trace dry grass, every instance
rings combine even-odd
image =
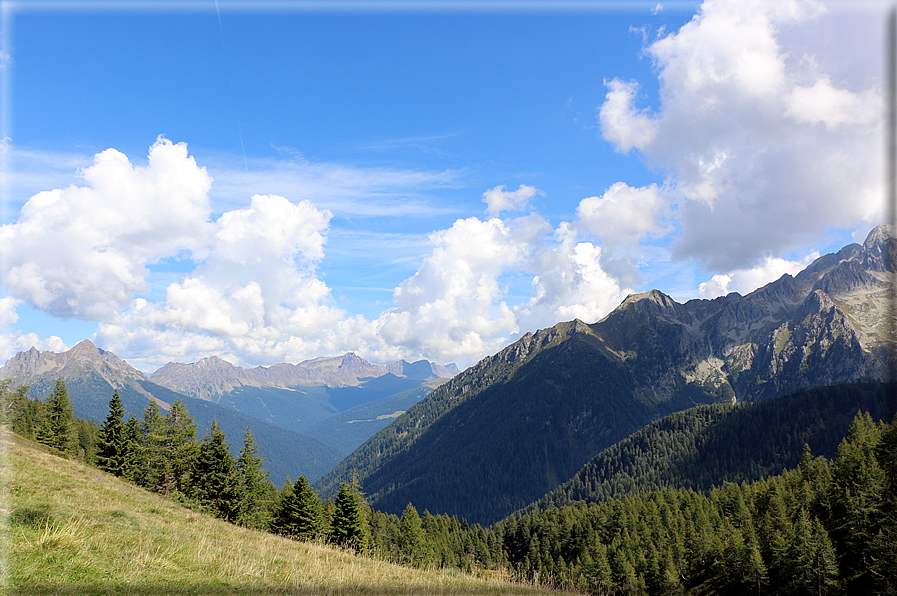
[[[147,595],[226,594],[256,595],[269,594],[323,595],[358,594],[439,594],[452,595],[485,594],[549,594],[551,589],[511,584],[494,577],[475,577],[451,570],[419,570],[391,564],[320,545],[299,543],[266,533],[240,528],[179,506],[97,470],[55,456],[38,445],[4,432],[0,433],[5,490],[2,517],[3,589],[6,594],[143,594]]]

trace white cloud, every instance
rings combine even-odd
[[[542,242],[540,238],[551,228],[538,215],[511,220],[470,218],[456,221],[451,228],[430,235],[432,250],[414,276],[401,283],[394,292],[396,308],[383,313],[376,321],[376,335],[385,345],[408,352],[458,360],[483,355],[498,348],[516,328],[515,316],[510,307],[501,300],[504,290],[498,278],[505,272],[526,266],[532,254]]]
[[[106,320],[132,303],[134,295],[147,290],[145,264],[186,251],[202,254],[211,228],[207,221],[209,210],[207,193],[212,181],[187,153],[185,145],[172,143],[160,138],[150,149],[147,167],[134,167],[123,154],[113,149],[97,154],[93,164],[80,174],[88,185],[40,192],[29,199],[15,222],[0,227],[0,252],[4,254],[3,267],[4,284],[9,293],[54,316],[87,320]]]
[[[562,222],[555,233],[560,245],[542,251],[534,257],[532,268],[537,273],[532,280],[533,296],[528,303],[517,308],[521,329],[530,330],[550,326],[557,322],[578,318],[588,323],[596,322],[618,305],[633,290],[621,288],[618,282],[601,267],[601,249],[588,242],[577,242],[576,234],[571,225]]]
[[[613,143],[620,152],[627,153],[633,148],[643,148],[650,145],[657,133],[657,121],[645,110],[638,110],[633,106],[638,85],[635,81],[625,82],[619,79],[605,81],[606,86],[610,89],[606,96],[606,100],[599,110],[599,120],[603,137]]]
[[[676,258],[697,260],[713,273],[748,269],[763,263],[764,256],[809,245],[828,228],[851,229],[881,220],[881,93],[876,80],[833,78],[813,50],[818,47],[821,56],[831,57],[831,44],[848,45],[852,41],[807,34],[818,26],[829,31],[832,16],[821,3],[808,0],[773,1],[707,0],[689,23],[645,48],[656,67],[660,84],[658,108],[651,110],[635,107],[637,83],[612,80],[599,116],[603,136],[622,153],[637,149],[649,162],[667,173],[666,193],[681,232],[671,249]]]
[[[590,233],[597,235],[607,245],[614,248],[634,249],[646,235],[660,236],[665,232],[659,220],[666,205],[656,184],[638,188],[631,187],[622,182],[616,182],[599,197],[584,198],[577,207],[577,216]]]
[[[881,98],[871,89],[859,94],[835,87],[828,76],[817,79],[812,87],[795,86],[789,98],[786,114],[797,121],[812,124],[823,123],[827,129],[835,129],[840,126],[861,125],[871,126],[876,124],[881,106]]]
[[[121,324],[101,324],[97,335],[107,344],[127,350],[153,336],[156,346],[173,346],[172,356],[185,349],[234,352],[239,360],[274,357],[300,359],[320,345],[344,313],[329,306],[330,291],[317,276],[316,267],[324,255],[324,246],[330,213],[316,208],[307,201],[292,203],[283,197],[255,195],[248,209],[229,211],[216,220],[214,238],[205,261],[181,280],[168,286],[164,302],[152,304],[141,301],[123,315]]]
[[[483,200],[487,205],[487,213],[491,216],[497,216],[503,211],[519,211],[525,209],[530,203],[533,198],[544,193],[534,187],[523,184],[522,183],[516,191],[507,191],[505,185],[497,186],[483,193]]]
[[[786,273],[793,276],[804,269],[820,256],[818,252],[813,252],[796,261],[791,261],[776,257],[766,257],[762,263],[755,267],[733,271],[727,274],[716,274],[710,280],[699,285],[699,293],[702,298],[713,298],[726,295],[731,292],[737,292],[743,295],[747,294],[779,278]]]

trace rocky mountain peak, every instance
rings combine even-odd
[[[101,356],[102,353],[90,339],[84,339],[68,351],[68,354],[72,357],[88,357]]]
[[[897,243],[891,236],[886,225],[880,225],[871,230],[863,244],[864,260],[863,265],[867,269],[880,272],[895,272],[895,262],[897,262]]]

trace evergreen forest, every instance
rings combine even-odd
[[[61,378],[44,400],[28,398],[26,388],[0,384],[0,421],[14,432],[157,493],[236,524],[272,531],[298,540],[330,542],[359,553],[415,566],[497,570],[523,580],[535,580],[597,594],[897,594],[897,417],[890,419],[883,408],[895,387],[881,384],[856,384],[822,388],[755,404],[701,406],[666,417],[600,454],[572,480],[534,504],[486,528],[456,517],[419,511],[410,502],[400,516],[372,510],[357,479],[340,486],[336,499],[322,502],[303,475],[277,489],[269,480],[250,428],[246,430],[236,458],[227,438],[215,422],[201,439],[188,409],[176,401],[165,414],[151,401],[142,416],[126,419],[118,394],[112,395],[106,420],[99,426],[76,419]]]

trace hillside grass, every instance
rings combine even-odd
[[[449,595],[512,594],[531,595],[555,593],[545,587],[512,584],[499,577],[478,577],[451,570],[421,570],[400,566],[322,545],[301,543],[267,533],[238,527],[182,506],[120,480],[97,469],[61,458],[42,446],[0,429],[0,452],[2,456],[2,512],[0,590],[5,594],[116,594],[167,595],[210,594],[258,595],[269,594],[322,595],[363,594],[440,594]]]

